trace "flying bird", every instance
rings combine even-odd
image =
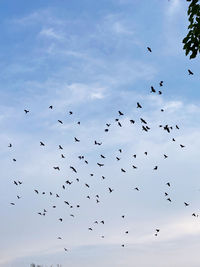
[[[80,140],[75,137],[74,136],[75,142],[80,142]]]
[[[100,167],[104,166],[104,164],[98,163],[96,164]]]
[[[194,74],[189,68],[188,71],[189,75],[193,75]]]
[[[152,85],[151,88],[151,93],[155,93],[156,91]]]
[[[71,169],[76,173],[77,173],[77,170],[72,166],[70,166]]]
[[[54,170],[59,170],[60,172],[60,168],[57,166],[52,168],[56,169]]]
[[[149,47],[147,47],[148,51],[151,52],[152,52],[151,48]]]
[[[114,189],[111,189],[109,186],[109,192],[112,193]]]

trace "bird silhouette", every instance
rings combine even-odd
[[[149,52],[153,52],[152,51],[150,47],[147,47],[147,49]]]
[[[59,170],[60,172],[60,168],[57,166],[52,168],[56,169],[54,170]]]
[[[189,68],[188,71],[189,75],[193,75],[194,74]]]
[[[72,166],[70,166],[71,169],[76,173],[77,173],[77,170]]]
[[[109,186],[109,192],[112,193],[114,189],[111,189]]]
[[[142,118],[140,118],[141,122],[145,124],[147,124],[147,122]]]
[[[98,163],[96,164],[100,167],[104,166],[104,164]]]
[[[124,114],[120,111],[118,111],[119,115],[119,116],[123,116]]]
[[[142,107],[138,101],[137,104],[137,108],[142,108]]]

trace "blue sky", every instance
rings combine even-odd
[[[198,58],[191,61],[184,55],[181,42],[187,32],[187,1],[134,0],[68,1],[18,1],[1,1],[0,6],[1,23],[0,62],[1,69],[0,82],[0,123],[1,127],[0,140],[1,179],[0,196],[1,210],[0,237],[0,266],[26,267],[33,262],[47,266],[59,263],[63,266],[84,267],[97,266],[131,266],[136,265],[140,267],[199,266],[200,262],[198,257],[200,232],[199,217],[192,217],[192,213],[198,214],[200,193],[199,170],[199,148],[200,143],[199,124],[199,69]],[[174,129],[170,135],[157,126],[161,124],[173,125]],[[151,129],[148,133],[141,130],[141,117],[147,121]],[[160,90],[159,83],[163,79],[162,95],[150,94],[150,87]],[[115,122],[120,109],[125,115],[120,117],[121,127]],[[67,179],[74,182],[63,191],[62,186]],[[78,155],[84,155],[88,161],[88,165],[78,159]],[[169,193],[172,203],[166,201],[165,192]],[[77,167],[78,174],[74,174],[69,166]],[[44,209],[48,210],[46,216],[37,215]],[[94,140],[102,142],[102,146],[94,146]],[[161,229],[159,235],[155,238],[154,233],[157,228]],[[104,132],[107,123],[111,123],[108,133]],[[24,182],[19,186],[14,185],[13,180]],[[143,105],[142,109],[135,108],[138,101]],[[73,205],[71,209],[64,204],[64,200]],[[97,162],[105,163],[105,167],[99,168]],[[96,203],[96,194],[100,195],[100,203]],[[97,221],[105,220],[105,224],[93,224]],[[188,68],[194,72],[194,76],[188,75]],[[80,138],[80,143],[74,143],[74,137]],[[53,166],[60,166],[60,171],[53,170]],[[133,119],[137,122],[131,126],[129,119]],[[45,147],[40,147],[40,141],[45,142]],[[151,47],[152,53],[147,52],[147,46]],[[24,114],[24,109],[30,110],[29,114]],[[106,155],[106,159],[101,159],[100,154]],[[109,187],[114,188],[113,192],[109,194]],[[63,151],[58,149],[59,144],[63,146]],[[167,181],[171,183],[170,189],[166,185]],[[189,206],[185,207],[183,202],[189,202]],[[168,159],[164,159],[163,154],[168,154]],[[121,158],[120,162],[115,161],[117,156]],[[65,154],[65,159],[61,159],[61,153]],[[136,165],[139,169],[133,169],[131,165]],[[39,190],[39,195],[35,194],[34,189]],[[184,144],[185,148],[181,149],[179,144]],[[152,170],[158,164],[158,171]],[[125,174],[121,173],[121,168],[126,170]],[[53,110],[48,109],[49,105],[53,105]],[[73,115],[69,115],[69,110],[73,110]],[[63,125],[58,123],[58,119],[63,121]],[[133,158],[132,154],[137,154],[137,159]],[[14,202],[16,206],[11,206],[9,202]],[[178,123],[180,130],[174,128]],[[171,142],[174,136],[177,142]],[[90,188],[85,187],[85,183],[89,184]],[[56,199],[56,192],[61,197]],[[90,226],[94,231],[87,231]],[[140,191],[133,190],[138,186]],[[62,223],[57,219],[64,218]],[[12,148],[7,147],[12,142]],[[148,150],[148,156],[143,155]],[[22,196],[18,201],[17,195]],[[69,250],[66,254],[64,247]],[[53,196],[48,195],[51,190]]]

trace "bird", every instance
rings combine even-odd
[[[45,144],[44,143],[40,141],[40,146],[45,146]]]
[[[67,252],[68,251],[67,248],[65,248],[63,249]]]
[[[136,123],[135,122],[135,121],[131,119],[130,122],[132,124]]]
[[[61,156],[62,158],[66,158],[65,157],[62,153]]]
[[[70,166],[71,169],[76,173],[77,173],[77,170],[72,166]]]
[[[137,104],[137,108],[142,108],[142,107],[138,101]]]
[[[168,193],[165,192],[165,196],[168,196]]]
[[[168,182],[165,184],[170,187],[172,185]]]
[[[181,144],[180,143],[180,147],[183,148],[186,146]]]
[[[16,160],[17,159],[13,158],[13,161],[16,162]]]
[[[16,204],[12,202],[9,204],[14,205]]]
[[[158,168],[158,166],[155,166],[153,170],[157,170]]]
[[[151,48],[149,47],[147,47],[148,51],[151,52],[152,52]]]
[[[92,231],[93,229],[92,228],[88,228],[88,230]]]
[[[115,158],[119,161],[121,159],[118,157]]]
[[[114,189],[111,189],[109,186],[109,192],[112,193]]]
[[[74,113],[71,111],[69,111],[69,115],[72,115]]]
[[[192,215],[192,216],[197,217],[198,217],[198,214],[197,216],[194,212]]]
[[[111,124],[106,123],[106,126],[109,127],[110,127]]]
[[[52,168],[56,169],[54,170],[59,170],[60,172],[60,168],[57,166]]]
[[[171,199],[169,198],[166,199],[170,202],[171,202]]]
[[[119,115],[119,116],[123,116],[124,114],[120,111],[118,111]]]
[[[138,168],[134,165],[131,166],[135,169],[136,169]]]
[[[122,149],[117,150],[121,153],[122,153]]]
[[[162,128],[165,130],[169,133],[170,133],[170,129],[169,129],[168,125],[166,125]]]
[[[94,144],[97,145],[102,145],[102,142],[97,142],[95,139]]]
[[[96,164],[100,167],[104,166],[104,164],[98,163]]]
[[[163,81],[160,81],[159,85],[161,86],[159,87],[163,86]]]
[[[125,173],[126,171],[122,168],[121,167],[121,171]]]
[[[137,155],[135,154],[133,156],[135,159]]]
[[[38,194],[39,194],[38,190],[35,189],[34,191]]]
[[[122,126],[120,122],[119,121],[118,124],[121,128]]]
[[[139,191],[139,188],[137,187],[133,188],[138,191]]]
[[[178,125],[176,125],[176,129],[179,129]]]
[[[101,154],[101,156],[100,154],[101,158],[104,158],[105,160],[105,156]]]
[[[147,124],[147,122],[142,118],[140,118],[141,122],[145,124]]]
[[[85,186],[89,188],[90,186],[89,185],[85,183]]]
[[[59,144],[59,149],[63,149],[64,148],[60,145]]]
[[[64,220],[61,218],[58,219],[62,222]]]
[[[165,159],[168,158],[168,157],[165,153],[164,156]]]
[[[145,155],[147,155],[147,152],[144,152]]]
[[[75,137],[74,138],[75,142],[80,142],[80,140]]]
[[[189,68],[188,71],[189,75],[193,75],[194,74]]]
[[[151,93],[155,93],[156,91],[152,85],[151,88]]]
[[[60,120],[57,121],[61,124],[62,124],[64,123]]]
[[[11,142],[8,147],[11,148],[12,146]]]
[[[53,106],[51,105],[50,104],[49,109],[53,109]]]
[[[14,183],[15,185],[19,185],[18,184],[15,180]]]
[[[189,206],[189,203],[184,202],[184,203],[186,207]]]
[[[24,112],[27,114],[29,111],[30,110],[24,109]]]
[[[142,130],[146,131],[147,133],[148,131],[147,127],[143,126],[142,125]]]

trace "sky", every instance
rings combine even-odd
[[[1,33],[0,52],[0,146],[1,176],[0,199],[1,210],[0,233],[0,267],[27,267],[32,263],[48,266],[59,264],[63,266],[82,267],[104,266],[109,267],[135,266],[142,267],[196,267],[200,265],[199,252],[200,225],[198,216],[191,216],[199,214],[200,186],[199,176],[200,118],[199,65],[198,58],[191,60],[184,55],[182,40],[187,33],[187,1],[177,0],[103,0],[97,1],[87,0],[61,1],[57,0],[19,1],[0,1],[0,29]],[[143,131],[140,117],[146,120],[150,128],[148,132]],[[170,134],[158,125],[174,126]],[[94,146],[94,139],[103,144]],[[47,211],[45,216],[38,215],[45,209]],[[156,93],[151,93],[151,85],[156,89]],[[21,185],[15,185],[13,181],[22,181]],[[188,75],[188,69],[192,70],[195,75]],[[70,166],[76,167],[77,173],[73,172]],[[142,109],[136,108],[138,102],[142,105]],[[120,120],[122,127],[117,124],[116,117]],[[124,116],[119,116],[118,110],[123,112]],[[79,159],[80,154],[85,156],[84,160]],[[121,168],[125,169],[127,173],[121,173]],[[78,138],[81,142],[75,142],[74,137]],[[152,52],[147,51],[147,47],[151,47]],[[60,171],[53,169],[59,165]],[[73,208],[63,202],[68,201]],[[156,229],[161,229],[156,237]],[[97,162],[105,165],[100,168]],[[163,80],[163,87],[158,85]],[[65,184],[68,179],[72,184]],[[26,115],[24,109],[30,110]],[[166,201],[169,196],[172,202]],[[41,147],[40,141],[46,145]],[[60,144],[64,150],[58,149]],[[131,118],[136,124],[130,123]],[[163,92],[158,96],[158,90]],[[169,157],[164,159],[164,153]],[[109,194],[109,188],[114,190]],[[105,123],[111,124],[108,128]]]

